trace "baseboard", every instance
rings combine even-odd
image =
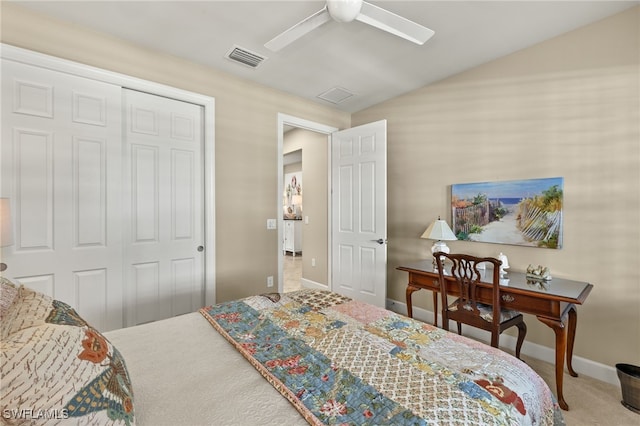
[[[573,368],[580,374],[614,385],[619,385],[619,381],[615,367],[603,364],[584,358],[573,355]],[[522,347],[521,352],[525,355],[553,364],[555,363],[555,350],[552,348],[529,342],[525,340]],[[488,344],[490,340],[488,332],[470,327],[463,327],[463,335],[485,342]],[[434,320],[434,315],[431,311],[413,306],[413,317],[421,321],[432,324]],[[406,303],[401,302],[391,299],[387,299],[386,305],[387,309],[403,315],[407,314]],[[502,335],[500,341],[506,346],[515,347],[516,342],[516,338],[508,335]],[[450,329],[455,330],[453,323]]]
[[[304,278],[301,279],[301,284],[303,288],[317,289],[320,290],[328,290],[328,286],[325,284],[323,284]]]

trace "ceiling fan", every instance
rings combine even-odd
[[[434,31],[389,11],[361,0],[327,0],[326,4],[322,9],[293,26],[266,43],[265,47],[272,51],[278,51],[298,39],[332,19],[338,22],[351,22],[355,20],[365,23],[415,43],[421,45],[434,35]]]

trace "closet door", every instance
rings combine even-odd
[[[128,326],[157,320],[193,311],[204,306],[204,239],[203,212],[204,204],[203,181],[203,108],[197,105],[131,90],[124,90],[125,116],[124,210],[127,214],[124,231],[125,269],[128,306],[126,321]]]
[[[122,142],[121,87],[2,59],[2,87],[1,196],[10,198],[13,219],[14,245],[2,248],[2,258],[9,268],[2,274],[27,286],[70,304],[92,325],[102,331],[123,327],[123,305],[121,217],[122,207],[120,200]]]

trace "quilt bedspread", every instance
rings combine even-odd
[[[424,425],[429,424],[448,425],[471,424],[494,425],[541,425],[564,424],[559,408],[549,388],[543,380],[523,362],[508,354],[492,347],[401,315],[330,292],[314,290],[303,290],[284,294],[272,293],[220,304],[199,310],[205,317],[272,385],[294,405],[311,425]]]

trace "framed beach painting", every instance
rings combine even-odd
[[[458,240],[505,244],[560,249],[562,244],[563,177],[505,181],[455,184],[451,186],[452,228]]]

